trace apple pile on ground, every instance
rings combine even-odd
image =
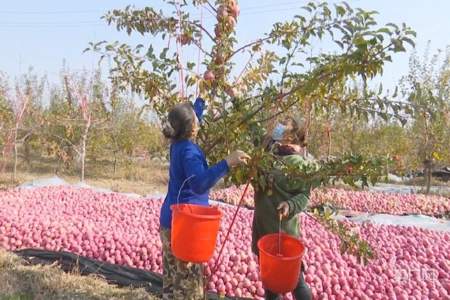
[[[92,190],[67,187],[49,187],[29,190],[16,189],[0,192],[0,247],[10,250],[26,248],[39,248],[51,250],[65,250],[81,255],[113,263],[132,266],[161,273],[161,243],[159,239],[159,210],[163,199],[149,198],[137,199],[114,193],[100,193]],[[357,225],[349,223],[365,239],[374,247],[377,257],[365,266],[358,263],[354,257],[340,254],[338,239],[306,216],[301,216],[301,231],[307,250],[304,259],[306,268],[305,279],[312,289],[315,299],[406,299],[448,299],[450,295],[450,234],[413,227],[381,226],[370,224]],[[251,223],[253,211],[243,208],[239,213],[230,241],[225,247],[223,261],[216,274],[212,274],[208,289],[232,296],[241,296],[261,298],[264,294],[256,260],[250,249]],[[235,207],[223,206],[224,215],[218,239],[218,247],[223,243],[224,235],[230,223]],[[210,274],[217,252],[208,265],[206,272]]]

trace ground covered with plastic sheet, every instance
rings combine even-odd
[[[82,255],[119,264],[123,264],[161,272],[161,244],[159,238],[159,211],[162,200],[152,198],[138,199],[112,193],[100,193],[92,190],[67,187],[52,187],[27,190],[12,190],[0,192],[0,247],[10,250],[25,248],[43,248],[51,250],[66,250]],[[448,299],[450,295],[450,233],[425,230],[414,227],[384,226],[369,224],[351,224],[376,250],[377,257],[366,266],[358,264],[353,257],[339,254],[338,240],[307,217],[301,215],[301,229],[307,250],[304,260],[306,267],[305,281],[311,286],[316,299]],[[262,285],[259,281],[256,261],[250,250],[252,210],[242,208],[225,250],[223,263],[209,284],[209,288],[230,295],[239,295],[258,298],[262,296]],[[218,249],[222,242],[235,208],[231,206],[223,206],[224,216],[218,241]]]
[[[418,194],[385,193],[381,192],[357,191],[353,191],[341,189],[316,189],[312,191],[310,205],[313,206],[328,203],[338,208],[363,212],[380,213],[384,213],[396,215],[413,214],[419,214],[433,216],[441,216],[450,214],[450,199],[442,196],[438,196]],[[220,200],[237,206],[244,187],[230,187],[225,189],[214,191],[210,197],[215,200]],[[253,197],[254,192],[251,187],[243,200],[243,204],[249,206],[254,206]]]

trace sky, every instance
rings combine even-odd
[[[102,40],[134,43],[141,42],[150,42],[138,36],[128,36],[108,26],[100,18],[106,11],[131,5],[138,7],[149,5],[156,7],[163,1],[157,0],[136,1],[128,0],[83,0],[71,1],[43,0],[37,1],[27,0],[3,1],[0,10],[0,71],[5,72],[12,78],[24,73],[31,66],[38,74],[47,75],[49,82],[57,82],[64,61],[71,70],[94,69],[97,65],[98,55],[91,53],[83,53],[89,42]],[[428,41],[431,41],[431,50],[443,49],[450,44],[450,19],[448,15],[450,8],[450,1],[446,0],[347,0],[351,6],[380,12],[376,19],[380,25],[391,22],[399,24],[404,22],[417,32],[416,47],[419,54],[423,53]],[[240,0],[241,14],[237,27],[238,40],[245,43],[269,31],[274,22],[288,20],[301,11],[300,7],[305,4],[307,0]],[[383,77],[376,79],[386,87],[393,87],[402,76],[407,74],[410,52],[393,56],[393,62],[386,65]],[[205,25],[214,20],[205,13]]]

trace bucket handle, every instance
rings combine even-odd
[[[185,179],[182,184],[179,190],[177,198],[177,206],[179,203],[179,199],[181,192],[182,188],[184,187],[185,183],[194,177],[195,177],[195,175],[191,175],[191,176]]]

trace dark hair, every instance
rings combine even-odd
[[[291,132],[294,138],[293,142],[303,147],[305,147],[308,145],[306,139],[306,130],[304,126],[298,118],[292,117],[288,117],[288,119],[292,121],[293,128]]]
[[[187,139],[191,137],[194,124],[196,116],[191,103],[189,102],[185,102],[177,105],[171,109],[168,115],[168,123],[164,127],[162,131],[165,137],[169,139],[174,140]]]
[[[292,143],[295,144],[299,145],[305,148],[308,144],[306,140],[306,130],[303,123],[301,119],[290,116],[289,115],[286,119],[291,121],[292,123],[292,127],[293,127],[290,133],[293,138]],[[275,142],[272,138],[271,134],[267,133],[263,139],[263,140],[262,144],[264,149],[269,150],[270,150],[272,146]]]

